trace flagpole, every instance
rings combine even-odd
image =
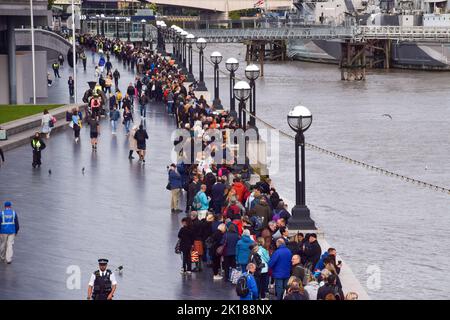
[[[36,77],[35,70],[36,72],[35,65],[35,51],[34,30],[34,21],[33,4],[33,0],[30,0],[30,5],[31,25],[31,32],[32,60],[32,77],[33,97],[33,104],[36,105]]]
[[[72,32],[73,32],[72,36],[72,40],[73,60],[73,70],[74,90],[74,103],[77,103],[77,87],[76,66],[76,42],[75,23],[75,15],[74,4],[74,0],[71,0],[72,8]]]

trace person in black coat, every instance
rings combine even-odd
[[[294,281],[290,286],[287,291],[287,293],[283,300],[309,300],[309,298],[308,294],[302,287],[298,282]]]
[[[317,263],[320,259],[321,255],[321,248],[317,240],[317,236],[315,233],[311,233],[313,234],[310,234],[308,240],[305,244],[303,249],[303,253],[305,258],[305,267],[309,268],[310,271],[313,271],[314,268]]]
[[[46,146],[44,142],[41,138],[39,132],[36,132],[31,141],[31,145],[33,152],[33,160],[32,164],[33,168],[36,168],[36,166],[40,167],[41,165],[41,152]]]
[[[195,208],[192,208],[192,206],[194,198],[199,191],[200,191],[201,185],[199,182],[198,176],[196,175],[194,175],[192,182],[189,184],[187,194],[186,209],[186,213],[193,209],[195,210]]]
[[[224,205],[225,201],[225,190],[226,186],[223,180],[221,179],[220,179],[212,186],[211,191],[211,207],[214,211],[215,215],[221,213],[221,210]]]
[[[191,225],[191,222],[189,218],[186,217],[181,220],[182,226],[183,227],[179,230],[178,237],[180,241],[180,250],[182,253],[183,260],[182,265],[183,270],[182,273],[186,273],[190,274],[192,270],[191,261],[191,252],[194,242],[194,236]]]
[[[327,295],[332,294],[336,299],[337,300],[344,300],[344,296],[343,292],[336,284],[336,276],[332,274],[328,276],[327,283],[323,286],[318,289],[317,296],[317,300],[326,300]]]
[[[139,161],[142,161],[144,164],[145,162],[146,142],[146,141],[149,137],[146,130],[144,128],[142,124],[141,124],[135,134],[134,137],[137,141],[137,146],[139,157]]]
[[[210,251],[210,255],[213,263],[213,269],[214,279],[217,280],[223,279],[222,278],[219,274],[221,256],[217,254],[217,248],[221,245],[223,236],[226,231],[226,226],[222,222],[214,232],[212,235],[213,243],[213,245]]]

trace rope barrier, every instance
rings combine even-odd
[[[391,177],[399,179],[404,182],[430,189],[434,191],[450,194],[450,188],[444,187],[413,178],[379,167],[366,163],[332,151],[326,149],[310,143],[305,143],[305,147],[317,152],[328,155],[337,159],[363,168],[369,170]],[[286,132],[275,127],[269,123],[262,119],[254,115],[252,115],[248,109],[243,109],[249,116],[253,117],[267,127],[276,130],[283,136],[291,140],[295,140],[294,136]],[[229,76],[229,73],[224,71],[219,68],[219,72],[228,76]],[[207,62],[213,65],[215,64],[206,57]],[[237,80],[243,80],[235,76],[234,79]],[[194,51],[198,52],[197,50]]]

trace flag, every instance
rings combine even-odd
[[[264,5],[264,0],[257,0],[256,4],[255,2],[254,4],[254,8],[259,7],[265,6]]]

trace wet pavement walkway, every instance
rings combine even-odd
[[[221,281],[213,282],[211,269],[188,276],[180,275],[181,259],[174,252],[180,220],[185,214],[171,215],[169,206],[170,196],[166,189],[167,175],[166,167],[170,162],[170,135],[175,126],[173,118],[167,116],[162,105],[149,104],[146,123],[149,136],[145,166],[138,164],[137,160],[128,161],[128,142],[123,126],[119,125],[117,136],[112,136],[109,121],[102,120],[97,154],[91,151],[88,128],[82,127],[80,144],[74,144],[72,130],[68,129],[51,137],[42,156],[43,166],[39,169],[31,169],[32,154],[30,146],[26,145],[5,153],[6,163],[0,169],[0,201],[11,200],[20,220],[20,231],[16,239],[14,258],[12,265],[0,264],[0,299],[85,299],[90,275],[97,267],[97,259],[101,257],[109,258],[111,270],[123,264],[123,274],[117,276],[118,284],[116,299],[237,299],[233,287]],[[62,76],[49,91],[52,96],[48,102],[69,102],[67,84],[68,66],[63,66]],[[80,89],[78,93],[80,99],[87,87],[86,82],[93,78],[93,64],[88,54],[88,70],[84,75],[80,61],[78,68],[81,72],[79,78]],[[122,76],[119,85],[124,88],[134,76],[120,65],[119,70]],[[80,288],[71,276],[78,267],[81,272]],[[139,122],[139,115],[135,111],[135,123]]]

